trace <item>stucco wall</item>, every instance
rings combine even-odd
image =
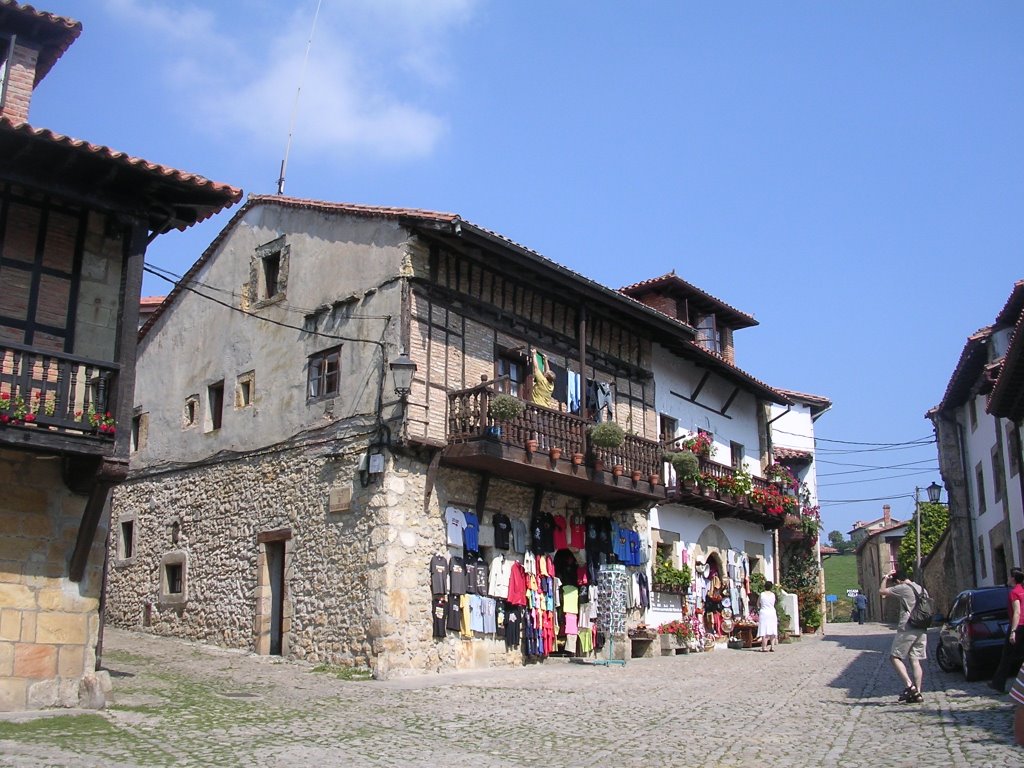
[[[67,563],[75,542],[85,498],[71,494],[60,479],[60,461],[36,459],[27,453],[0,451],[0,483],[5,489],[0,499],[0,576],[0,710],[6,711],[61,706],[102,706],[104,699],[104,687],[94,671],[99,622],[97,613],[101,584],[106,527],[101,525],[96,534],[83,580],[77,584],[67,578]]]
[[[120,237],[108,237],[106,233],[107,219],[104,215],[94,212],[89,212],[82,259],[81,276],[76,313],[75,354],[98,360],[115,360],[120,294],[123,264],[123,243]]]

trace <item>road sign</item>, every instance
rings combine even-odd
[[[826,596],[826,602],[831,603],[837,602],[838,599],[836,594],[830,594]]]
[[[853,598],[858,594],[858,590],[854,589],[849,589],[846,591],[847,597]]]

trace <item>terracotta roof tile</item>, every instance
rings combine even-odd
[[[674,270],[672,272],[619,288],[619,292],[628,295],[642,294],[645,290],[666,287],[673,287],[682,292],[692,294],[704,299],[708,303],[725,312],[731,321],[738,327],[750,327],[759,325],[753,316],[738,309],[679,277]]]
[[[31,36],[36,43],[41,43],[42,47],[37,60],[34,84],[38,84],[82,32],[82,24],[74,19],[39,10],[30,5],[24,5],[12,0],[0,0],[0,24],[18,34],[20,29],[24,29],[27,36]],[[39,30],[41,24],[48,32],[40,40]]]
[[[228,185],[212,181],[202,176],[190,173],[135,157],[108,147],[73,138],[44,128],[34,128],[26,122],[16,122],[4,117],[0,117],[0,129],[60,146],[107,161],[126,168],[131,168],[174,184],[223,195],[230,199],[230,203],[238,202],[242,195],[242,190]],[[196,220],[201,221],[218,211],[214,210]]]
[[[774,456],[777,461],[810,461],[813,457],[812,452],[789,448],[781,447],[774,447],[773,452]]]

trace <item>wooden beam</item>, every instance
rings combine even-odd
[[[679,393],[671,389],[669,393],[679,398],[692,403],[697,406],[730,420],[734,418],[721,411],[705,405],[696,401],[685,395]]]
[[[114,458],[104,459],[97,471],[95,481],[85,506],[69,564],[69,576],[72,581],[80,582],[84,576],[90,552],[98,525],[106,506],[107,497],[111,488],[125,480],[128,474],[128,461]]]
[[[705,386],[710,377],[710,371],[705,371],[702,377],[692,392],[689,399],[694,403]]]
[[[476,512],[478,521],[482,520],[483,513],[486,503],[486,498],[488,493],[490,478],[490,473],[485,473],[481,475],[479,484],[475,510]]]
[[[739,387],[734,387],[733,391],[728,398],[720,411],[721,415],[725,416],[727,411],[739,393],[741,391]]]

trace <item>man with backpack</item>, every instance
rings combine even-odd
[[[924,700],[921,691],[924,676],[921,661],[926,658],[927,628],[931,622],[932,602],[925,589],[912,581],[902,568],[898,568],[883,579],[879,591],[882,598],[893,597],[898,600],[899,612],[896,635],[890,653],[891,662],[906,687],[898,699],[900,703],[920,703]],[[913,680],[908,672],[906,664],[908,658],[913,674]]]

